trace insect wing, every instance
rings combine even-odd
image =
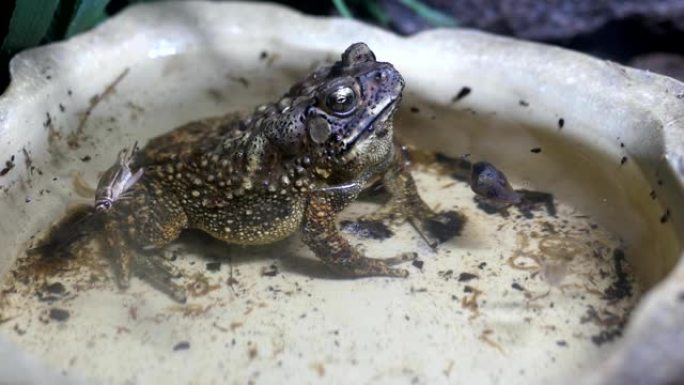
[[[123,188],[122,193],[126,192],[129,189],[142,177],[143,173],[143,168],[139,169],[134,173],[132,174],[131,175],[129,171],[129,175],[127,179],[124,184]]]

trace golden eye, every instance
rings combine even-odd
[[[356,96],[354,92],[350,87],[346,86],[342,86],[333,91],[327,95],[326,100],[326,106],[333,112],[339,114],[345,114],[349,113],[355,109],[356,105]]]

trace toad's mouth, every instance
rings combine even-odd
[[[376,131],[376,123],[379,121],[384,123],[396,109],[400,97],[396,97],[388,101],[377,114],[372,115],[361,121],[361,123],[357,126],[362,127],[351,134],[351,135],[343,140],[343,151],[346,152],[352,149],[358,142],[367,138]],[[384,136],[379,130],[376,135]],[[386,129],[383,133],[386,134]]]

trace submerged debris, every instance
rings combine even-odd
[[[98,105],[111,94],[115,93],[117,85],[126,77],[130,70],[129,68],[125,68],[111,83],[107,85],[105,89],[102,93],[94,95],[91,99],[88,107],[82,114],[77,127],[74,132],[70,133],[67,142],[71,149],[80,147],[80,142],[83,138],[86,124],[91,115]]]
[[[190,347],[190,343],[187,341],[182,341],[173,346],[173,351],[175,351],[188,350]]]
[[[52,294],[56,294],[60,295],[64,293],[66,289],[63,284],[59,282],[54,282],[56,283],[49,284],[45,286],[45,291]]]
[[[36,294],[39,301],[44,302],[51,303],[59,300],[63,298],[67,294],[65,286],[60,282],[53,282],[55,283],[47,284],[39,289]]]
[[[529,219],[533,217],[532,211],[543,209],[552,217],[556,217],[557,215],[554,199],[554,195],[550,193],[523,189],[520,189],[515,191],[523,196],[520,203],[516,205],[516,206],[525,217]]]
[[[464,227],[467,218],[462,214],[455,211],[447,211],[439,213],[426,221],[426,229],[441,243],[445,242],[454,237],[460,235]]]
[[[277,266],[278,265],[272,264],[267,267],[262,268],[261,273],[262,276],[273,277],[277,276],[277,275],[279,271]]]
[[[473,90],[469,87],[467,86],[463,86],[459,91],[452,99],[452,103],[456,102],[464,98],[469,95],[472,91]]]
[[[394,232],[385,224],[382,221],[366,220],[361,219],[356,221],[345,220],[340,222],[341,229],[362,238],[381,240],[387,239],[393,236]]]
[[[512,288],[519,291],[523,291],[525,290],[519,283],[515,282],[511,284],[511,288]]]
[[[434,161],[448,169],[451,177],[459,181],[468,182],[473,164],[468,160],[464,157],[454,158],[456,157],[451,157],[442,153],[438,152],[434,154]]]
[[[477,194],[474,199],[477,203],[478,208],[489,214],[500,214],[503,216],[508,216],[507,208],[511,206],[516,206],[523,216],[528,219],[533,217],[532,212],[543,207],[550,216],[556,216],[556,212],[553,195],[549,193],[527,190],[526,189],[514,190],[508,181],[504,173],[499,170],[490,163],[486,162],[478,162],[473,164],[470,176],[470,180],[471,190]]]
[[[631,280],[626,270],[626,266],[627,264],[625,255],[622,249],[617,248],[613,252],[613,261],[615,278],[612,284],[603,292],[603,299],[604,299],[611,303],[619,301],[625,298],[628,298],[632,296],[633,292]]]
[[[617,338],[622,337],[622,331],[619,329],[613,329],[611,330],[603,330],[598,334],[591,336],[591,340],[595,345],[600,346],[606,343],[611,342]]]
[[[479,277],[478,275],[470,273],[464,272],[463,272],[459,274],[458,281],[461,282],[465,282],[469,281],[473,279],[478,279]]]
[[[476,162],[472,167],[470,177],[470,186],[472,191],[477,194],[481,201],[498,209],[502,209],[511,205],[520,203],[523,197],[513,189],[503,172],[502,172],[488,162]]]
[[[215,272],[220,271],[221,267],[221,262],[216,261],[214,262],[210,262],[206,263],[206,268],[208,271]]]
[[[5,163],[5,167],[0,170],[0,176],[3,176],[9,173],[15,166],[14,159],[15,161],[15,157],[16,156],[12,155],[9,160],[8,159]]]
[[[61,321],[61,322],[65,321],[70,317],[70,313],[67,310],[59,308],[51,308],[49,311],[49,318],[56,321]]]
[[[666,209],[664,213],[660,218],[660,223],[664,223],[663,224],[668,222],[670,215],[670,210],[668,209]]]

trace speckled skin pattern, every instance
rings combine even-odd
[[[381,178],[392,199],[368,220],[408,220],[434,248],[438,242],[427,230],[426,221],[436,216],[419,196],[403,155],[393,138],[392,118],[401,96],[405,81],[391,64],[376,61],[375,56],[365,44],[359,42],[349,47],[338,62],[318,69],[292,88],[277,102],[257,107],[248,117],[228,116],[192,122],[151,140],[137,155],[131,168],[144,170],[141,179],[126,192],[127,199],[118,200],[104,214],[104,236],[115,263],[119,287],[126,288],[132,271],[179,301],[185,301],[185,291],[171,280],[178,275],[166,260],[142,251],[161,249],[187,228],[200,229],[223,241],[243,245],[267,244],[287,237],[300,229],[303,233],[303,240],[323,263],[336,272],[352,277],[371,276],[405,277],[409,273],[392,265],[416,258],[415,253],[407,253],[387,259],[369,259],[342,237],[337,228],[336,217],[363,189]]]

